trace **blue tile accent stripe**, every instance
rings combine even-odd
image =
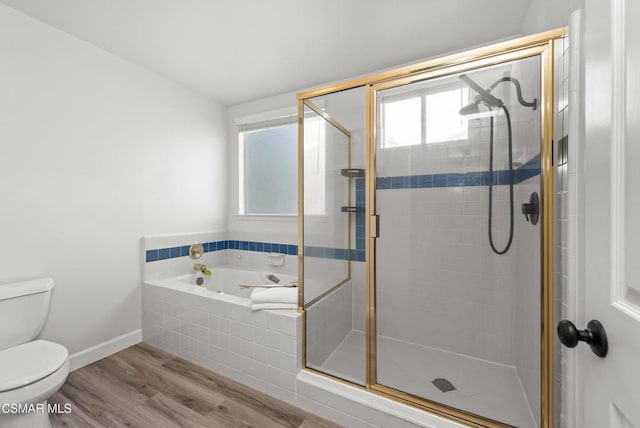
[[[515,184],[520,183],[530,178],[540,175],[541,169],[541,160],[540,155],[537,155],[531,159],[524,164],[516,170],[516,179]]]
[[[404,176],[376,177],[376,190],[406,189],[415,188],[458,187],[481,186],[488,186],[491,182],[491,174],[488,170],[478,172],[434,174]],[[540,174],[540,156],[537,155],[519,168],[513,171],[513,179],[509,170],[501,170],[493,172],[493,185],[507,185],[511,182],[517,184],[530,178]],[[358,193],[358,186],[356,183],[356,198]]]
[[[310,257],[331,259],[340,260],[364,261],[365,257],[365,253],[364,249],[351,249],[335,248],[321,247],[305,246],[304,251],[305,257]]]
[[[219,241],[203,243],[205,253],[231,249],[260,252],[273,253],[277,253],[298,256],[298,245],[293,245],[262,242],[234,240]],[[322,258],[341,260],[364,261],[364,242],[361,248],[355,249],[351,249],[316,247],[311,246],[305,247],[305,256],[309,257]],[[184,257],[188,256],[189,245],[185,246],[146,250],[146,263],[164,260],[179,257]]]
[[[249,241],[233,240],[228,240],[228,249],[233,249],[251,251],[272,253],[279,253],[289,255],[298,255],[297,245],[293,245],[273,243]]]
[[[488,186],[491,181],[491,175],[489,171],[443,174],[433,174],[406,176],[382,177],[376,178],[376,190],[404,189],[413,188],[455,187],[474,186]],[[540,174],[540,155],[536,155],[524,164],[514,171],[513,183],[517,184]],[[356,251],[361,251],[364,255],[365,243],[365,212],[356,213]],[[356,207],[364,207],[366,198],[365,180],[359,177],[355,182]],[[494,185],[508,185],[510,181],[510,170],[493,171]]]
[[[297,255],[297,245],[292,245],[272,243],[232,240],[218,241],[203,243],[205,253],[231,249],[237,249],[261,252],[272,252],[290,255]],[[146,262],[153,262],[172,258],[188,256],[189,246],[185,246],[146,250]]]

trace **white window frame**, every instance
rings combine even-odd
[[[290,107],[281,109],[252,115],[243,117],[236,120],[237,130],[238,166],[238,199],[237,218],[241,220],[249,220],[297,221],[297,213],[290,214],[286,213],[281,214],[275,213],[246,213],[245,176],[245,158],[243,133],[251,129],[266,129],[293,123],[297,123],[297,108],[293,107]]]
[[[382,99],[381,104],[381,123],[384,123],[384,104],[397,100],[415,99],[414,98],[420,99],[421,118],[420,131],[420,143],[408,145],[390,146],[385,146],[386,138],[384,134],[380,140],[380,149],[385,150],[398,150],[407,149],[411,147],[422,147],[432,145],[445,144],[455,142],[468,141],[468,127],[466,137],[453,140],[441,140],[430,142],[427,141],[427,128],[429,125],[427,118],[426,100],[429,95],[459,89],[467,91],[468,99],[470,95],[469,89],[463,84],[459,84],[450,84],[429,88],[429,90],[421,89],[395,95],[390,95]],[[384,132],[384,125],[380,128]],[[462,105],[466,104],[463,100]]]

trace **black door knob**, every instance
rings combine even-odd
[[[562,344],[571,348],[575,347],[581,341],[588,343],[593,353],[602,358],[606,357],[608,350],[608,344],[606,332],[604,328],[600,322],[596,320],[591,320],[588,324],[586,330],[578,330],[574,324],[567,320],[563,320],[558,323],[557,330],[558,336]]]

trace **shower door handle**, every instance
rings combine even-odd
[[[370,230],[370,237],[373,238],[378,238],[379,236],[379,215],[371,215]]]
[[[588,324],[586,330],[578,330],[572,322],[567,320],[562,320],[558,323],[557,330],[558,336],[562,344],[571,348],[576,347],[579,342],[582,341],[588,344],[594,354],[601,358],[606,357],[608,350],[608,342],[606,332],[604,328],[600,322],[596,320],[591,320]]]

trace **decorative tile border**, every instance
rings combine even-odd
[[[213,242],[203,243],[205,253],[231,249],[272,253],[279,253],[289,255],[298,255],[297,245],[292,245],[273,243],[233,240],[214,241]],[[172,258],[188,256],[189,246],[185,246],[146,250],[146,263],[150,262],[159,261]]]
[[[478,186],[488,186],[491,182],[491,173],[487,171],[477,172],[442,174],[433,174],[406,176],[376,177],[376,190],[408,189],[421,188]],[[540,155],[536,155],[513,172],[513,183],[518,184],[540,174]],[[362,261],[364,261],[365,238],[365,212],[357,212],[356,217],[356,252],[362,252]],[[365,180],[359,177],[355,183],[356,207],[365,207],[366,194]],[[507,185],[512,181],[510,170],[493,171],[493,185]]]
[[[190,246],[188,245],[182,246],[165,248],[148,250],[146,252],[146,263],[151,262],[180,257],[188,256]],[[219,241],[204,243],[202,244],[204,248],[205,253],[210,252],[228,249],[229,241],[225,240],[223,241]]]
[[[298,255],[298,245],[277,244],[269,242],[240,241],[228,239],[223,241],[205,242],[202,244],[205,253],[210,253],[215,251],[228,250],[237,250],[256,251],[262,253],[279,253],[294,256]],[[146,251],[146,263],[180,257],[184,257],[189,255],[189,245],[184,245],[180,247],[160,248]]]
[[[319,247],[305,246],[304,251],[305,257],[310,257],[331,259],[340,260],[364,261],[365,257],[364,247],[361,249],[349,249],[337,248]]]
[[[379,177],[376,178],[376,190],[423,188],[452,187],[487,186],[492,182],[491,178],[492,174],[488,171],[482,171],[478,172],[434,174],[403,176]],[[537,155],[512,172],[508,170],[493,171],[493,185],[499,185],[518,184],[530,178],[540,174],[540,156]],[[356,197],[357,195],[357,185],[356,187]]]
[[[259,252],[272,253],[278,253],[295,256],[298,255],[298,246],[285,244],[235,240],[226,240],[222,241],[203,243],[205,253],[230,249]],[[305,255],[309,257],[324,258],[341,260],[364,261],[364,244],[361,249],[346,249],[319,247],[305,247]],[[181,257],[188,256],[189,245],[176,247],[146,250],[146,263]]]
[[[233,249],[249,251],[273,253],[280,253],[288,255],[298,255],[297,245],[291,245],[274,243],[258,242],[250,241],[228,240],[228,248]]]

